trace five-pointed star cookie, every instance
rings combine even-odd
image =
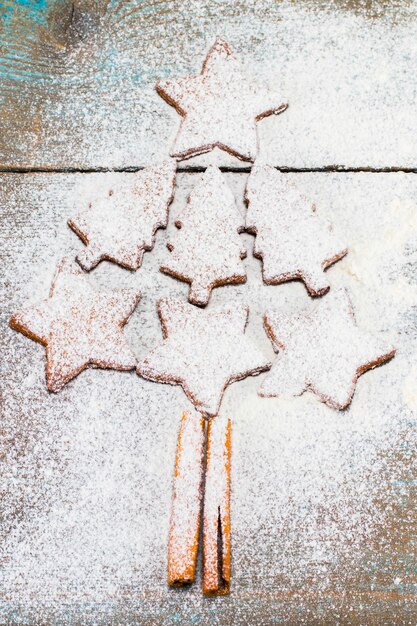
[[[344,409],[350,404],[358,377],[366,371],[380,364],[394,356],[396,350],[370,334],[359,329],[355,322],[351,302],[345,289],[341,288],[327,296],[317,304],[313,311],[303,313],[295,317],[289,317],[277,311],[268,311],[264,319],[265,327],[275,347],[280,351],[275,363],[260,387],[260,395],[270,397],[301,395],[306,390],[310,390],[329,406],[339,409]]]
[[[136,359],[129,347],[122,330],[139,301],[140,293],[131,289],[122,289],[115,292],[104,292],[93,289],[80,268],[64,259],[59,266],[51,287],[49,297],[38,304],[24,309],[13,316],[10,323],[12,327],[46,347],[46,380],[49,391],[57,392],[69,381],[90,365],[96,367],[123,370],[135,369]]]
[[[158,307],[163,333],[163,341],[140,362],[137,369],[138,374],[154,381],[181,385],[188,397],[200,412],[210,416],[217,415],[224,390],[230,383],[268,369],[271,365],[257,347],[246,336],[245,331],[249,310],[243,305],[227,305],[203,310],[177,300],[162,299],[159,303]]]
[[[246,196],[249,205],[246,220],[246,229],[256,235],[254,247],[254,256],[262,258],[264,283],[269,284],[276,284],[296,279],[302,279],[311,296],[322,296],[329,290],[330,286],[324,270],[347,254],[347,246],[335,236],[331,224],[317,215],[315,205],[300,193],[289,176],[266,164],[255,164],[247,183]]]
[[[179,131],[172,150],[171,155],[178,158],[185,158],[207,152],[216,146],[243,160],[251,161],[255,159],[258,149],[256,122],[266,116],[284,111],[288,106],[277,93],[258,88],[244,76],[240,62],[233,54],[229,44],[218,38],[206,57],[201,75],[193,75],[178,79],[168,79],[157,83],[157,91],[183,117]]]
[[[122,185],[115,184],[114,176],[108,184],[107,193],[91,198],[88,206],[84,207],[78,214],[68,220],[68,224],[87,246],[77,257],[78,262],[87,271],[91,270],[101,261],[105,259],[132,270],[138,269],[142,263],[143,253],[153,248],[156,230],[167,226],[168,208],[172,200],[175,180],[176,162],[171,158],[159,165],[149,167],[139,173],[124,175]]]

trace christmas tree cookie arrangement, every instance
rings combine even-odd
[[[149,167],[133,176],[131,190],[115,185],[104,189],[67,222],[87,246],[74,261],[65,260],[59,267],[48,298],[13,315],[11,327],[46,346],[46,381],[49,391],[58,391],[87,366],[137,371],[137,375],[153,381],[181,386],[193,408],[186,407],[182,416],[177,447],[168,546],[168,584],[178,586],[194,582],[200,532],[202,526],[203,593],[210,596],[229,594],[231,581],[231,539],[230,494],[232,421],[220,412],[222,397],[229,384],[270,369],[259,387],[261,397],[295,396],[309,389],[331,408],[344,409],[351,401],[358,376],[393,357],[396,350],[356,327],[349,295],[344,288],[330,292],[325,270],[345,255],[348,249],[333,232],[331,225],[316,214],[315,207],[284,174],[257,160],[249,176],[246,189],[247,211],[246,224],[219,168],[212,166],[203,171],[186,204],[180,211],[160,270],[190,284],[189,302],[163,297],[157,303],[163,337],[147,355],[134,355],[122,330],[141,297],[134,288],[109,293],[94,290],[85,274],[105,258],[133,271],[140,267],[144,251],[153,249],[156,229],[167,226],[175,179],[176,162],[171,157],[161,164]],[[183,120],[170,155],[181,160],[219,147],[243,160],[254,161],[258,155],[257,122],[264,116],[284,111],[287,105],[278,94],[257,88],[245,76],[228,43],[218,38],[208,54],[200,75],[162,81],[156,87],[161,96],[177,109]],[[273,364],[245,333],[250,309],[233,301],[218,306],[209,301],[213,287],[246,282],[245,249],[240,234],[245,229],[256,236],[254,254],[262,259],[264,282],[270,285],[301,278],[311,296],[322,297],[313,307],[290,317],[282,308],[265,312],[264,326],[278,354]]]
[[[219,169],[214,166],[209,166],[189,197],[188,203],[175,223],[177,231],[167,245],[169,252],[165,264],[161,267],[162,271],[190,283],[189,302],[199,306],[205,306],[208,302],[213,287],[233,283],[241,283],[246,281],[246,273],[242,260],[246,255],[246,250],[239,235],[244,229],[244,221],[236,205],[234,195],[227,185]]]

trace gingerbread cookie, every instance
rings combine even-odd
[[[288,106],[279,94],[256,88],[254,84],[245,77],[240,63],[233,53],[228,43],[218,38],[210,50],[204,63],[201,75],[193,75],[177,79],[169,79],[159,82],[156,87],[158,92],[170,105],[174,106],[183,119],[171,153],[172,156],[182,159],[204,153],[218,147],[243,160],[254,161],[258,150],[256,122],[266,116],[284,111]]]
[[[217,167],[210,165],[190,195],[188,202],[175,223],[177,231],[171,238],[167,246],[170,252],[160,270],[191,284],[189,294],[189,302],[201,306],[206,306],[213,287],[231,283],[241,283],[246,281],[246,273],[241,260],[247,255],[239,234],[244,228],[244,221],[236,206],[234,196]]]
[[[358,377],[368,370],[377,366],[393,357],[396,351],[393,347],[367,333],[360,330],[356,325],[350,299],[345,289],[339,288],[320,301],[313,310],[301,314],[295,317],[289,317],[277,311],[270,311],[266,313],[264,320],[266,330],[279,354],[270,372],[264,380],[260,388],[260,395],[270,397],[301,395],[304,391],[309,390],[318,396],[321,401],[336,409],[344,409],[350,404]]]
[[[131,289],[122,289],[115,292],[103,292],[94,290],[79,267],[65,259],[59,265],[51,287],[49,297],[38,304],[24,309],[13,316],[10,323],[13,328],[46,347],[46,380],[49,391],[57,392],[69,381],[89,366],[122,370],[130,370],[136,367],[136,359],[129,347],[122,330],[140,299],[140,293]]]
[[[286,174],[281,173],[270,165],[255,165],[249,177],[246,190],[246,198],[249,205],[246,220],[246,229],[256,235],[254,247],[254,256],[261,258],[263,265],[263,279],[266,284],[276,284],[296,279],[301,279],[312,297],[324,295],[330,289],[324,270],[347,254],[347,247],[333,234],[331,224],[317,216],[315,206],[297,190],[295,185]]]
[[[175,160],[169,160],[159,165],[149,167],[131,176],[130,186],[125,176],[121,187],[116,187],[112,184],[107,193],[91,200],[88,207],[83,208],[75,217],[68,219],[68,224],[87,246],[77,257],[78,262],[88,272],[104,259],[109,260],[129,269],[135,270],[139,268],[142,262],[143,252],[153,249],[156,229],[166,227],[168,218],[168,208],[173,196],[176,165]]]
[[[202,310],[177,300],[162,299],[159,303],[158,307],[163,333],[163,342],[152,350],[138,366],[137,371],[139,375],[154,381],[181,385],[185,393],[198,410],[208,416],[216,415],[225,389],[230,383],[268,369],[271,365],[258,348],[246,337],[245,330],[248,317],[248,307],[239,304],[216,307]]]

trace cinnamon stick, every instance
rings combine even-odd
[[[231,441],[231,421],[219,415],[209,420],[207,432],[207,445],[203,526],[203,593],[210,596],[217,595],[227,595],[230,591],[230,467]]]
[[[203,416],[195,411],[183,413],[178,440],[174,480],[174,490],[170,524],[168,551],[168,581],[171,586],[181,586],[193,582],[194,578],[197,558],[200,523],[200,516],[202,488],[203,453],[205,433],[205,422]]]

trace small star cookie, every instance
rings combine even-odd
[[[316,305],[313,311],[302,313],[295,317],[289,317],[277,311],[268,311],[263,319],[266,330],[275,347],[279,350],[279,354],[271,370],[262,383],[259,394],[267,397],[298,396],[308,389],[317,395],[321,401],[336,409],[344,409],[350,404],[355,388],[356,381],[364,372],[381,364],[394,356],[397,350],[366,332],[360,330],[356,325],[350,299],[345,289],[340,288],[328,295]]]
[[[89,366],[122,370],[133,370],[136,365],[136,359],[129,347],[122,330],[140,299],[140,293],[131,289],[122,289],[115,292],[104,292],[93,289],[80,268],[64,259],[59,266],[51,286],[49,297],[38,304],[24,309],[12,316],[10,323],[11,327],[46,347],[46,376],[47,386],[50,391],[57,392],[68,382]]]
[[[333,233],[331,224],[317,215],[313,204],[299,192],[287,174],[281,173],[270,165],[255,165],[249,177],[246,190],[246,199],[249,205],[246,220],[246,229],[256,235],[254,247],[254,256],[262,259],[263,267],[263,279],[266,284],[276,284],[301,278],[311,296],[323,296],[330,288],[324,270],[347,254],[347,247]]]
[[[166,227],[168,219],[168,208],[172,200],[175,181],[176,161],[168,160],[158,166],[151,166],[135,174],[131,174],[131,183],[124,177],[122,188],[112,185],[107,194],[94,199],[74,217],[68,219],[68,224],[87,246],[76,258],[85,271],[91,270],[103,260],[109,260],[129,269],[136,270],[141,266],[144,251],[149,251],[154,247],[156,229]]]
[[[229,44],[218,37],[210,50],[204,63],[201,75],[193,75],[177,79],[169,79],[159,82],[156,88],[158,92],[170,105],[174,106],[183,119],[171,153],[172,156],[182,159],[204,153],[218,147],[243,160],[254,161],[258,151],[258,143],[256,122],[266,116],[284,111],[288,106],[277,93],[257,88],[245,77],[240,62],[233,54]]]
[[[268,369],[271,365],[258,348],[247,338],[245,331],[249,310],[244,305],[222,306],[202,310],[177,300],[162,299],[159,303],[158,308],[163,334],[163,342],[152,350],[138,366],[137,371],[140,376],[158,382],[181,385],[187,396],[199,411],[209,416],[217,415],[225,388],[233,382]]]
[[[169,252],[165,262],[159,269],[163,272],[190,283],[189,302],[204,307],[208,302],[212,288],[220,285],[246,282],[246,272],[241,260],[246,256],[246,250],[239,235],[244,230],[244,220],[236,206],[234,196],[217,166],[209,166],[193,190],[186,205],[175,224],[178,229],[167,245]]]

